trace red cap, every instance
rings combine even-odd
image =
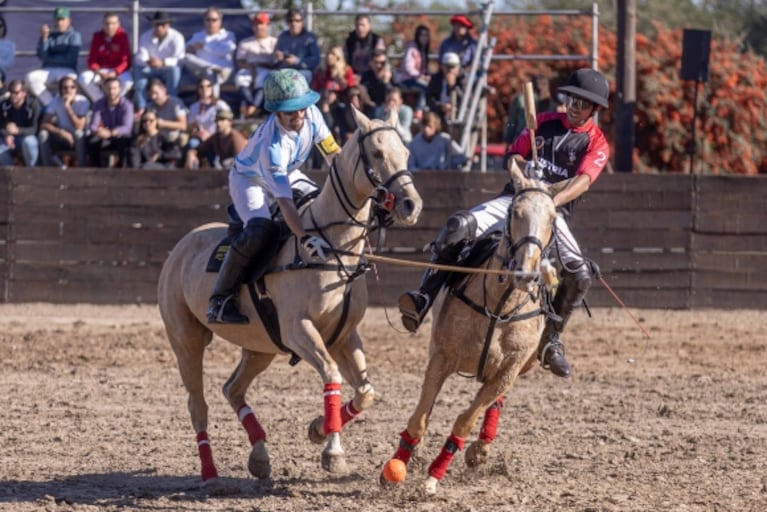
[[[260,12],[252,18],[253,21],[258,23],[261,24],[269,24],[270,22],[270,17],[267,13],[263,12]]]
[[[473,28],[473,23],[464,15],[455,15],[450,18],[450,24],[460,24],[464,26],[469,29]]]

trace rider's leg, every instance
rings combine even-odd
[[[278,224],[267,218],[256,217],[249,220],[243,231],[234,237],[218,274],[210,299],[210,303],[207,318],[209,323],[226,323],[243,324],[249,322],[248,317],[240,313],[235,303],[237,292],[240,287],[244,273],[250,262],[260,254],[265,247],[272,243],[279,230]]]

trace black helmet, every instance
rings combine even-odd
[[[576,71],[570,75],[565,86],[558,88],[558,91],[585,99],[603,107],[608,107],[609,89],[609,85],[607,79],[599,72],[590,68],[583,68]]]

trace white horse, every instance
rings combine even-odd
[[[324,384],[324,415],[311,423],[308,434],[314,442],[326,442],[322,455],[322,467],[331,472],[347,472],[340,435],[343,425],[370,406],[374,397],[358,327],[368,304],[364,259],[365,237],[370,225],[372,202],[385,203],[393,221],[405,225],[413,225],[421,214],[422,202],[407,168],[408,151],[394,127],[394,117],[386,121],[372,120],[355,110],[358,129],[337,157],[318,196],[301,214],[304,229],[326,239],[338,251],[327,264],[309,264],[294,237],[281,248],[271,269],[291,269],[266,274],[266,289],[275,305],[283,346],[317,370]],[[248,325],[207,324],[208,298],[217,275],[205,272],[208,258],[226,234],[226,225],[214,223],[198,227],[183,237],[171,252],[162,269],[158,289],[160,311],[188,396],[188,407],[197,437],[202,479],[206,483],[218,477],[208,436],[208,409],[203,392],[203,355],[214,334],[242,348],[241,360],[223,388],[223,393],[242,423],[252,446],[248,467],[253,476],[264,478],[270,476],[271,466],[266,447],[266,432],[245,400],[246,391],[255,377],[267,368],[275,356],[286,352],[274,344],[247,294],[240,292],[240,310],[251,319]],[[354,398],[341,407],[341,379],[346,379],[354,389]]]

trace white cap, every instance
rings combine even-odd
[[[459,55],[453,52],[446,52],[442,57],[441,64],[449,66],[460,66],[460,59]]]

